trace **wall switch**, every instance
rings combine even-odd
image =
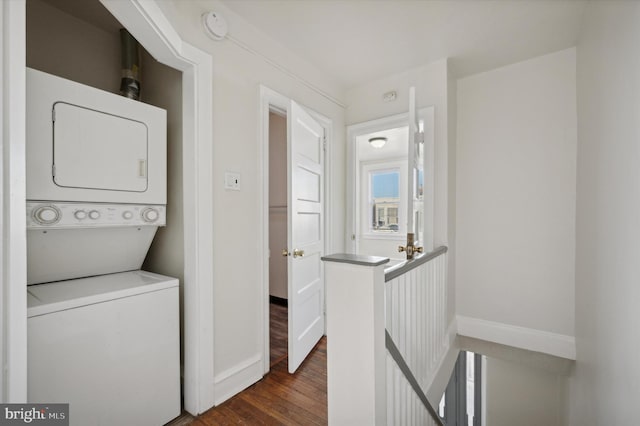
[[[225,189],[230,190],[240,191],[240,173],[232,172],[225,172]]]

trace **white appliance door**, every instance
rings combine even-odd
[[[324,128],[295,103],[291,102],[288,118],[288,204],[289,208],[288,221],[288,246],[291,251],[288,261],[288,366],[290,374],[295,371],[324,334],[324,286],[321,259],[323,252],[323,238],[324,230],[323,215]]]
[[[53,116],[54,124],[53,128],[54,162],[52,173],[55,184],[62,187],[138,192],[144,192],[147,188],[147,153],[148,129],[144,123],[110,114],[63,102],[54,103]]]

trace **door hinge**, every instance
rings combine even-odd
[[[55,109],[52,109],[52,121],[55,122],[56,120],[56,113]]]
[[[420,144],[424,143],[424,132],[416,132],[415,135],[415,143]]]
[[[325,134],[324,132],[323,137],[323,151],[325,151],[326,153],[327,143],[326,132]]]
[[[54,177],[55,179],[56,173],[56,167],[54,163],[52,166],[52,177]]]

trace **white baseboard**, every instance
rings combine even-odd
[[[215,405],[218,405],[255,383],[263,377],[263,367],[262,358],[259,354],[219,374],[214,377],[215,401]]]
[[[576,359],[575,337],[496,322],[481,319],[462,316],[456,316],[458,335],[470,337],[524,349],[548,354],[573,360]]]

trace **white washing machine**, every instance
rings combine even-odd
[[[163,425],[180,414],[179,305],[177,280],[140,270],[158,227],[166,224],[166,112],[161,109],[38,71],[27,68],[27,212],[28,348],[28,398],[30,402],[70,402],[70,424],[75,425]]]
[[[70,403],[70,424],[79,426],[102,425],[143,425],[155,426],[165,424],[180,414],[178,292],[178,280],[147,272],[134,271],[32,286],[28,290],[28,397],[30,402]]]

